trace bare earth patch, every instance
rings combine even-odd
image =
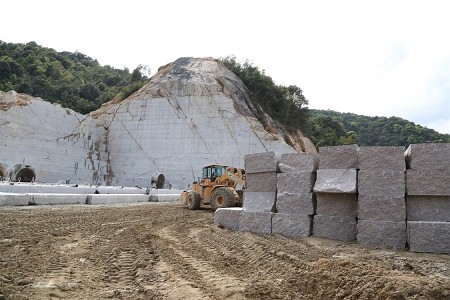
[[[292,239],[275,235],[267,236],[221,229],[213,225],[213,213],[209,210],[190,211],[179,205],[147,203],[145,204],[109,206],[40,206],[0,209],[0,293],[7,299],[450,299],[450,256],[418,253],[361,247],[356,244],[316,238]]]

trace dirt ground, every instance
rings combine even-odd
[[[0,294],[2,299],[450,299],[450,256],[368,248],[355,244],[316,238],[293,239],[275,235],[263,236],[246,232],[235,232],[213,225],[213,213],[209,210],[190,211],[177,204],[148,203],[132,205],[100,206],[41,206],[0,209]]]

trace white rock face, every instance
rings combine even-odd
[[[285,143],[286,135],[277,129],[267,132],[253,114],[255,109],[250,102],[243,82],[222,64],[213,59],[180,58],[175,62],[162,67],[142,89],[120,103],[110,102],[97,111],[85,116],[35,98],[28,98],[23,106],[19,105],[18,98],[24,96],[15,94],[15,104],[11,105],[14,93],[0,94],[0,163],[9,169],[19,163],[31,164],[36,170],[37,180],[51,182],[72,177],[72,182],[86,182],[94,184],[141,186],[150,186],[151,177],[163,173],[168,183],[177,188],[186,188],[201,175],[201,169],[204,165],[218,163],[244,168],[244,155],[257,152],[273,151],[278,155],[314,149],[307,138],[288,136],[295,148]]]
[[[54,182],[71,178],[72,182],[86,182],[91,183],[100,180],[101,170],[106,169],[105,148],[104,142],[105,132],[103,128],[97,126],[97,121],[60,106],[54,105],[39,98],[35,98],[13,92],[0,94],[0,163],[4,166],[3,177],[8,177],[7,171],[13,168],[17,164],[27,164],[36,168],[36,181]]]

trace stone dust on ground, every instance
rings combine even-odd
[[[0,292],[4,299],[290,299],[450,299],[450,256],[368,248],[356,244],[316,238],[292,239],[276,235],[264,236],[246,232],[235,232],[214,226],[212,210],[206,209],[191,211],[177,204],[148,203],[132,205],[98,206],[53,206],[11,207],[0,209]]]

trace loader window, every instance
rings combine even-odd
[[[226,171],[226,167],[224,166],[211,166],[203,168],[203,174],[202,174],[204,179],[210,179],[213,181],[218,177],[222,176]]]

